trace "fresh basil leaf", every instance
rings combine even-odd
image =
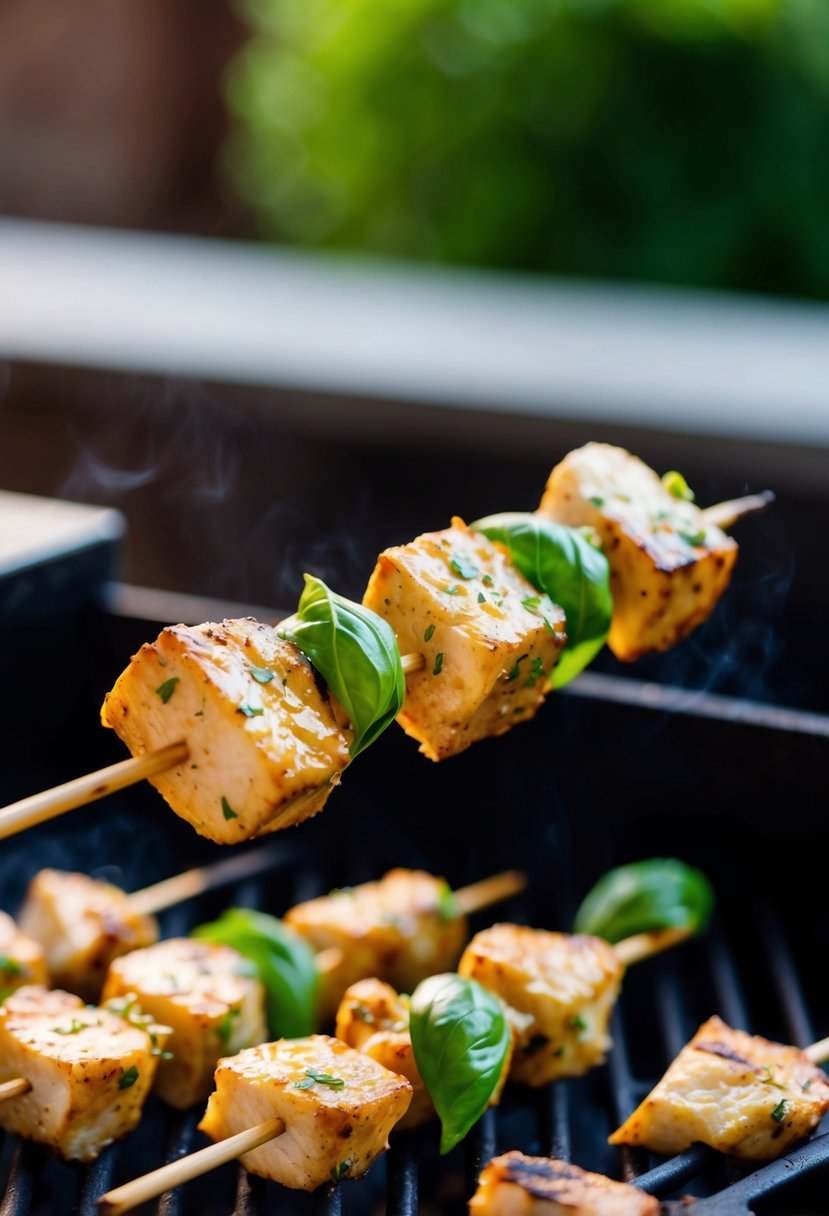
[[[200,926],[193,931],[193,936],[212,942],[231,946],[255,965],[257,973],[265,988],[269,1031],[274,1038],[307,1036],[315,1030],[318,975],[313,953],[308,945],[292,930],[270,915],[249,909],[228,909],[216,921]]]
[[[489,538],[505,545],[512,561],[522,575],[535,587],[563,609],[566,622],[567,642],[552,673],[552,687],[560,688],[577,676],[595,657],[604,644],[610,627],[613,606],[609,583],[609,565],[603,553],[577,531],[534,514],[509,512],[487,517],[471,525]]]
[[[476,982],[453,974],[441,974],[426,979],[417,986],[411,998],[410,1033],[416,1064],[442,1123],[440,1152],[445,1155],[464,1137],[486,1109],[499,1084],[511,1044],[511,1034],[500,1000]]]
[[[704,932],[708,925],[714,904],[713,887],[702,872],[676,859],[657,858],[633,863],[611,870],[600,879],[580,906],[574,921],[574,931],[600,936],[613,944],[634,934],[672,927],[688,928],[696,933]]]
[[[354,739],[350,750],[352,760],[380,735],[399,713],[405,697],[405,679],[395,636],[390,626],[374,612],[331,591],[321,580],[305,574],[305,586],[296,614],[281,626],[280,635],[288,638],[305,654],[346,710],[354,730]]]

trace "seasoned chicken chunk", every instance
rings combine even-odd
[[[184,1109],[205,1100],[211,1092],[215,1068],[220,1058],[259,1043],[268,1038],[264,1014],[264,991],[260,981],[251,974],[251,964],[233,948],[195,939],[171,939],[113,961],[105,984],[103,998],[110,1008],[127,1011],[135,1001],[144,1012],[172,1029],[167,1046],[173,1058],[161,1060],[155,1087],[160,1097],[175,1108]]]
[[[407,1110],[412,1093],[410,1082],[380,1066],[374,1060],[323,1034],[303,1039],[283,1040],[248,1049],[231,1059],[222,1060],[216,1072],[216,1087],[199,1128],[216,1141],[271,1119],[282,1118],[287,1128],[282,1135],[241,1158],[243,1165],[253,1173],[292,1188],[309,1191],[332,1180],[360,1177],[387,1146],[388,1135]]]
[[[676,1058],[660,1081],[622,1126],[609,1138],[612,1144],[642,1145],[659,1153],[676,1154],[698,1141],[729,1155],[752,1161],[770,1160],[783,1154],[792,1143],[811,1132],[829,1108],[829,1082],[821,1069],[812,1064],[802,1051],[730,1028],[717,1016],[708,1019]]]
[[[45,955],[42,946],[35,940],[20,930],[10,916],[0,910],[0,1003],[14,990],[26,984],[47,984],[47,971]]]
[[[458,974],[471,978],[499,996],[512,1011],[510,1020],[517,1037],[510,1075],[514,1080],[538,1087],[560,1077],[580,1075],[602,1062],[611,1042],[607,1026],[621,986],[624,969],[611,945],[597,937],[556,933],[508,924],[497,924],[473,936],[459,963]]]
[[[658,1200],[634,1187],[585,1170],[566,1162],[550,1158],[532,1157],[513,1151],[492,1159],[482,1172],[477,1191],[470,1201],[469,1210],[472,1216],[658,1216],[660,1209]]]
[[[164,1042],[165,1028],[149,1025],[143,1029],[104,1009],[86,1005],[74,994],[27,985],[10,996],[0,1009],[0,1082],[22,1077],[32,1085],[28,1093],[0,1104],[0,1128],[47,1145],[68,1160],[93,1161],[107,1144],[129,1132],[137,1123],[156,1071],[159,1051]]]
[[[154,918],[134,913],[126,894],[114,885],[81,874],[45,869],[37,874],[30,884],[20,916],[20,924],[45,950],[49,973],[55,985],[76,993],[89,1001],[98,1000],[108,967],[113,959],[128,952],[154,943],[158,938],[158,925]]]
[[[408,676],[406,698],[398,720],[406,732],[419,741],[422,754],[435,761],[454,755],[478,740],[505,732],[518,722],[532,718],[550,690],[549,677],[565,642],[563,611],[524,579],[509,561],[503,547],[472,530],[456,517],[449,529],[420,536],[409,544],[385,550],[380,556],[365,593],[364,603],[391,624],[403,654],[423,654],[425,668]]]
[[[292,644],[278,638],[275,630],[250,618],[189,627],[178,625],[164,629],[154,643],[144,644],[106,698],[102,710],[103,725],[112,727],[136,757],[184,739],[190,752],[184,763],[150,779],[175,812],[192,824],[198,833],[218,843],[235,843],[264,832],[293,825],[320,811],[349,760],[350,733],[341,707],[321,691],[312,668]]]
[[[382,879],[347,888],[295,906],[285,915],[285,921],[317,951],[337,946],[341,954],[339,963],[321,974],[319,1000],[322,1017],[333,1018],[345,989],[360,979],[376,976],[409,993],[423,977],[453,969],[469,933],[466,917],[456,915],[452,894],[445,881],[424,872],[399,868],[388,872]]]
[[[391,986],[375,978],[369,978],[352,985],[344,995],[337,1012],[335,1034],[338,1039],[370,1056],[385,1067],[406,1077],[412,1085],[413,1095],[409,1109],[398,1125],[398,1130],[405,1130],[419,1125],[436,1115],[435,1108],[423,1082],[415,1060],[409,1030],[410,1005],[408,997],[399,995]],[[504,1064],[502,1079],[489,1103],[493,1106],[498,1104],[509,1072],[510,1054]]]
[[[738,551],[736,543],[712,523],[707,524],[703,513],[694,503],[672,494],[653,470],[624,449],[601,443],[591,443],[568,454],[551,472],[538,512],[565,525],[594,527],[610,565],[613,614],[608,643],[617,658],[630,662],[649,652],[666,650],[689,634],[708,618],[729,582]]]

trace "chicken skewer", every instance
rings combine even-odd
[[[409,1081],[330,1037],[317,1034],[306,1039],[284,1040],[255,1047],[221,1062],[216,1072],[216,1085],[199,1128],[218,1143],[106,1193],[97,1204],[103,1216],[115,1216],[238,1157],[245,1157],[243,1164],[254,1173],[295,1189],[312,1190],[328,1181],[362,1176],[387,1145],[388,1133],[406,1111],[412,1096]]]
[[[550,1158],[528,1156],[515,1150],[490,1160],[482,1172],[477,1189],[469,1204],[469,1216],[560,1216],[576,1213],[580,1216],[659,1216],[660,1202],[636,1187],[585,1170],[568,1162]]]
[[[296,823],[321,809],[349,759],[349,723],[340,705],[322,698],[296,648],[284,640],[275,645],[267,626],[227,621],[224,626],[172,627],[138,654],[106,700],[102,716],[133,750],[133,758],[0,809],[0,839],[146,779],[202,834],[224,844]],[[562,613],[519,575],[496,547],[479,534],[457,526],[382,554],[364,601],[395,628],[409,685],[400,721],[430,758],[441,759],[534,715],[549,689],[548,677],[564,641]],[[610,646],[623,660],[673,644],[706,618],[728,582],[737,547],[717,528],[765,505],[770,496],[755,495],[701,511],[690,502],[677,502],[650,469],[622,450],[595,443],[570,454],[553,472],[538,512],[571,526],[592,525],[606,544],[615,586]],[[210,685],[217,673],[207,640],[244,662],[244,680],[220,661],[219,686],[236,694],[230,707],[218,705],[224,731],[236,712],[244,714],[245,747],[238,730],[227,733],[222,745],[240,770],[238,798],[222,788],[214,757],[200,746],[195,720],[205,715],[205,699],[194,690],[180,737],[172,737],[155,698],[181,705],[189,680],[162,670],[177,658],[189,661],[188,675]],[[587,492],[609,481],[620,503],[631,503],[639,493],[657,522],[643,539],[641,518],[628,519],[629,507],[611,514],[602,497]],[[273,696],[274,658],[293,714],[305,717],[301,741],[276,709]],[[450,537],[475,547],[482,560],[471,569],[451,553]],[[467,672],[462,686],[455,677],[437,682],[445,658],[455,672]],[[252,677],[259,682],[264,705],[250,702],[245,693]],[[642,580],[654,583],[660,603],[655,622],[648,595]],[[438,625],[450,643],[442,650],[434,637]],[[461,570],[458,583],[440,581]],[[469,598],[480,578],[476,605]],[[662,519],[674,513],[683,516],[678,522]],[[441,594],[459,596],[450,604]],[[254,741],[260,753],[249,755]]]

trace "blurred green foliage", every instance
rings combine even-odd
[[[231,66],[226,91],[236,125],[223,155],[225,171],[268,238],[458,263],[829,296],[829,0],[243,0],[242,9],[253,37]]]

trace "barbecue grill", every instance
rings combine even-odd
[[[821,809],[807,800],[821,786],[829,717],[682,691],[602,673],[584,676],[567,694],[552,698],[537,719],[502,739],[487,741],[439,768],[424,761],[401,732],[390,731],[352,770],[322,816],[261,846],[272,863],[265,873],[171,910],[161,919],[165,935],[182,934],[231,903],[279,913],[301,899],[378,875],[393,865],[425,866],[457,886],[510,864],[528,870],[531,887],[497,916],[553,928],[568,927],[580,897],[606,867],[645,856],[676,855],[707,870],[720,896],[715,925],[707,937],[635,969],[628,977],[613,1027],[614,1047],[606,1066],[536,1093],[509,1087],[502,1106],[484,1117],[462,1146],[441,1160],[435,1125],[398,1137],[365,1179],[307,1196],[265,1184],[230,1166],[160,1200],[159,1216],[317,1213],[403,1216],[463,1213],[481,1166],[498,1150],[550,1154],[632,1181],[669,1200],[695,1196],[687,1216],[736,1216],[751,1211],[801,1216],[828,1212],[829,1134],[821,1134],[783,1160],[749,1173],[701,1147],[664,1162],[641,1151],[609,1149],[606,1140],[704,1018],[717,1011],[732,1025],[803,1045],[829,1032],[829,997],[815,961],[823,958],[829,927],[820,861],[804,846],[802,836],[814,833]],[[6,629],[0,664],[5,759],[0,784],[3,803],[121,756],[117,743],[96,724],[101,696],[130,653],[167,622],[113,612],[93,593],[53,605],[49,626],[19,623]],[[221,854],[173,816],[150,787],[132,789],[14,838],[0,849],[0,905],[14,911],[30,876],[45,863],[102,874],[132,889]],[[199,1142],[196,1113],[181,1116],[151,1101],[136,1132],[87,1168],[63,1165],[39,1148],[6,1138],[0,1147],[0,1216],[92,1215],[97,1198],[113,1185],[186,1153]]]

